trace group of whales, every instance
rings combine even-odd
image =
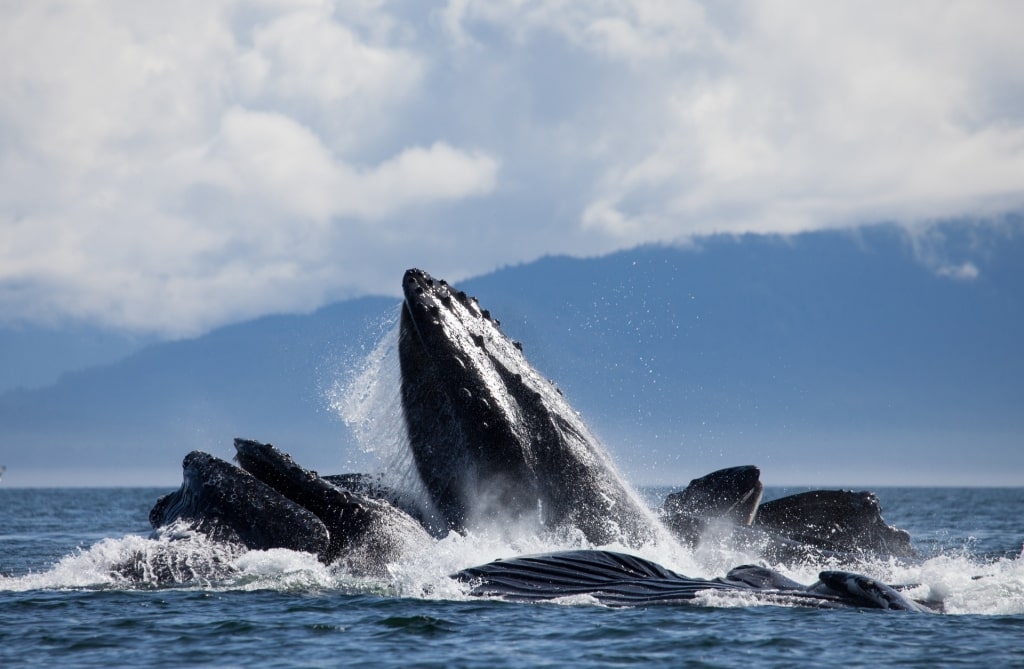
[[[321,561],[365,575],[383,575],[399,557],[423,550],[450,532],[467,533],[499,526],[540,533],[576,532],[590,545],[621,544],[638,548],[668,534],[690,546],[711,535],[741,542],[774,562],[828,557],[850,564],[865,556],[913,557],[909,534],[884,523],[876,495],[867,492],[815,491],[761,503],[762,486],[756,466],[733,467],[693,480],[685,490],[669,496],[656,515],[618,475],[608,455],[558,389],[526,361],[520,344],[506,337],[488,311],[472,298],[421,270],[406,271],[398,343],[401,401],[410,455],[425,496],[387,486],[384,478],[362,475],[320,476],[272,445],[246,439],[235,439],[236,465],[197,450],[184,457],[182,487],[158,500],[149,516],[156,533],[197,532],[231,551],[284,548],[316,554]],[[472,594],[521,601],[539,601],[583,595],[612,607],[691,602],[705,591],[752,594],[762,601],[821,607],[854,607],[919,611],[931,610],[895,588],[863,575],[845,571],[823,571],[814,585],[802,585],[768,568],[745,564],[716,579],[689,578],[635,555],[603,550],[575,550],[503,559],[459,571],[451,577],[467,583]],[[230,572],[230,559],[180,560],[172,550],[155,560],[153,554],[120,566],[125,575],[175,582]]]

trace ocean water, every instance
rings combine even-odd
[[[179,587],[125,580],[112,570],[129,555],[156,549],[160,541],[149,539],[148,511],[163,489],[0,489],[0,667],[46,666],[63,667],[533,667],[540,666],[795,667],[957,666],[1024,667],[1024,489],[961,489],[885,488],[878,490],[887,521],[909,530],[924,558],[909,565],[880,560],[859,570],[890,582],[917,585],[910,594],[942,601],[945,614],[791,608],[735,597],[707,598],[691,606],[610,609],[585,599],[543,604],[520,604],[471,598],[446,574],[502,556],[567,547],[531,538],[512,540],[498,536],[448,537],[431,550],[394,566],[387,579],[360,579],[323,565],[310,556],[281,550],[218,555],[236,568],[229,578]],[[752,558],[732,547],[705,546],[692,553],[677,547],[652,546],[637,552],[693,576],[713,576]],[[805,565],[783,571],[802,582],[811,582],[822,565]],[[647,499],[660,500],[665,490],[646,490]],[[765,499],[792,491],[768,490]]]

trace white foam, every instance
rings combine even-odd
[[[319,562],[314,555],[282,549],[243,551],[182,532],[166,532],[156,539],[132,535],[105,539],[88,548],[68,554],[46,571],[15,577],[0,577],[0,590],[144,588],[167,587],[224,591],[228,590],[337,591],[418,598],[460,600],[469,598],[466,585],[450,578],[450,574],[467,567],[513,556],[590,547],[577,537],[522,536],[512,539],[498,533],[481,533],[469,536],[453,533],[435,542],[430,551],[416,551],[390,564],[384,578],[365,578]],[[859,565],[855,570],[888,583],[917,585],[905,593],[912,598],[940,602],[946,614],[1016,615],[1024,613],[1024,562],[1021,558],[981,561],[962,554],[937,556],[915,565],[885,559]],[[636,549],[616,544],[602,547],[637,554],[691,577],[718,577],[741,562],[729,561],[730,549],[692,552],[675,544],[648,545]],[[696,604],[715,607],[790,605],[785,599],[768,600],[756,594],[708,591],[698,596]],[[774,565],[780,572],[802,583],[814,583],[819,571],[839,567],[827,561],[794,566]],[[214,565],[208,574],[169,586],[157,577],[160,567],[186,565],[200,573]],[[125,575],[124,565],[133,561],[144,566],[131,578]],[[593,604],[590,598],[573,598],[559,603],[576,605]]]

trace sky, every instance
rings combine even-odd
[[[869,2],[589,0],[319,1],[188,1],[177,2],[0,0],[0,327],[81,324],[171,338],[197,335],[216,326],[272,312],[305,312],[332,301],[367,294],[397,295],[402,270],[417,265],[454,281],[550,254],[597,255],[646,243],[680,243],[708,233],[787,233],[894,221],[924,241],[936,221],[995,221],[1024,210],[1024,4],[1014,0]],[[931,257],[924,242],[921,259],[942,273],[970,279],[977,269]]]

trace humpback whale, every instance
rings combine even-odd
[[[185,456],[183,463],[183,482],[179,489],[158,499],[149,515],[150,522],[156,529],[177,521],[217,541],[238,544],[250,549],[285,548],[322,555],[329,546],[329,535],[323,523],[314,513],[282,495],[250,474],[225,461],[203,452],[193,451]]]
[[[711,522],[722,522],[737,526],[749,526],[753,520],[763,492],[763,485],[760,480],[758,467],[752,466],[739,466],[716,471],[691,481],[685,489],[667,496],[662,506],[662,520],[680,540],[692,545],[696,544]]]
[[[911,558],[916,556],[907,532],[887,524],[881,514],[881,506],[876,494],[866,491],[816,490],[799,493],[761,503],[763,488],[757,466],[748,465],[720,470],[694,480],[682,491],[668,495],[661,508],[662,520],[681,542],[696,547],[705,535],[713,535],[716,542],[725,539],[756,549],[763,557],[784,562],[797,561],[812,557],[825,557],[851,563],[872,556]]]
[[[820,572],[818,582],[806,587],[770,569],[753,565],[745,565],[732,569],[726,576],[712,579],[689,578],[638,556],[599,550],[576,550],[499,560],[457,572],[453,577],[471,585],[471,594],[527,602],[549,601],[565,597],[587,595],[608,606],[643,606],[693,603],[700,593],[710,591],[752,594],[764,602],[824,608],[870,608],[905,611],[931,611],[926,605],[910,599],[892,587],[863,575],[841,571]]]
[[[382,574],[390,562],[406,552],[428,546],[431,538],[418,522],[401,510],[385,501],[362,496],[336,487],[316,473],[301,467],[287,454],[270,445],[246,439],[235,439],[239,467],[203,452],[191,452],[183,461],[183,483],[179,489],[159,499],[150,513],[150,523],[158,529],[176,522],[217,541],[239,545],[247,549],[284,548],[316,554],[324,563],[340,563],[359,573]]]
[[[559,390],[528,363],[519,344],[503,334],[497,321],[472,298],[417,268],[404,274],[398,340],[401,409],[411,458],[427,498],[410,505],[415,496],[387,488],[380,477],[356,474],[324,476],[304,468],[274,446],[247,439],[235,439],[237,466],[197,450],[184,457],[182,487],[158,500],[149,517],[154,528],[182,527],[241,550],[279,548],[306,552],[360,574],[381,575],[400,557],[429,549],[436,537],[499,527],[522,533],[576,533],[594,547],[618,542],[633,548],[669,536],[666,526],[685,543],[695,544],[710,524],[725,523],[739,535],[785,548],[813,548],[819,556],[861,541],[901,552],[905,533],[885,525],[873,494],[821,490],[761,504],[762,486],[756,466],[742,466],[711,473],[666,500],[660,521],[618,474],[609,456]],[[587,549],[505,559],[459,571],[451,577],[469,584],[471,594],[526,601],[543,601],[571,595],[589,595],[610,606],[692,602],[703,590],[755,593],[761,600],[821,607],[863,607],[903,610],[922,610],[894,588],[852,572],[821,572],[818,582],[807,587],[761,566],[743,565],[716,579],[692,579],[634,555]],[[188,562],[162,557],[156,570],[176,581],[198,575]],[[123,568],[128,576],[151,568],[135,559]],[[210,566],[222,574],[227,559],[212,559]]]
[[[603,544],[622,539],[635,546],[655,537],[655,521],[638,497],[620,478],[607,453],[557,388],[526,361],[520,344],[503,335],[496,320],[472,298],[418,269],[409,269],[403,277],[404,300],[399,335],[402,404],[413,460],[446,529],[459,531],[504,523],[529,523],[546,530],[572,527],[580,530],[592,544]]]
[[[826,551],[906,558],[916,557],[909,533],[886,523],[881,514],[881,504],[876,494],[868,491],[828,490],[813,490],[776,499],[759,505],[752,523],[753,527],[772,533],[780,534],[791,540]]]
[[[247,439],[235,439],[236,458],[241,467],[288,499],[309,510],[323,522],[328,532],[328,547],[318,555],[326,563],[342,563],[354,571],[367,574],[384,574],[387,565],[410,551],[424,548],[431,543],[431,539],[419,522],[397,507],[384,500],[361,495],[335,486],[316,473],[300,466],[287,454],[270,445]]]

